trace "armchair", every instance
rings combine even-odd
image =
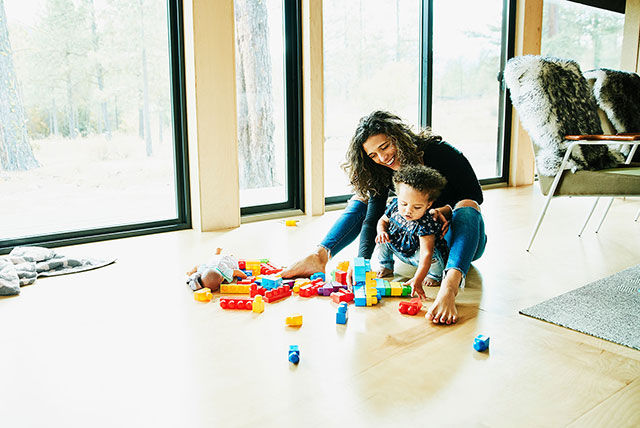
[[[529,252],[552,198],[564,196],[640,196],[640,167],[629,165],[633,152],[626,159],[615,147],[622,143],[635,147],[640,143],[640,135],[604,135],[598,114],[598,108],[590,87],[575,61],[529,55],[513,58],[507,62],[504,73],[505,82],[510,91],[512,102],[517,111],[523,126],[530,135],[536,157],[535,161],[542,193],[547,196],[527,247]],[[589,221],[593,208],[585,223]]]

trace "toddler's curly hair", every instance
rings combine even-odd
[[[429,201],[433,201],[437,199],[447,182],[446,178],[440,174],[437,170],[423,165],[418,164],[405,166],[399,169],[393,176],[393,182],[397,192],[399,184],[405,184],[424,194],[428,194]]]

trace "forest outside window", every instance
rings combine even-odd
[[[187,228],[189,222],[185,200],[186,186],[181,155],[185,143],[180,125],[182,121],[177,87],[182,84],[174,67],[179,61],[177,18],[181,12],[181,3],[158,0],[0,0],[0,195],[0,236],[3,243],[47,241],[43,238],[88,236],[96,231],[111,232],[176,225]]]

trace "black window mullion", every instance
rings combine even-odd
[[[420,123],[421,127],[431,126],[432,120],[432,98],[433,50],[433,0],[422,0],[420,12],[421,16],[420,55],[421,55],[420,64],[420,108]]]

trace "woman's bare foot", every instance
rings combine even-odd
[[[307,277],[317,272],[325,272],[326,266],[329,259],[329,255],[328,250],[323,247],[319,247],[316,251],[297,261],[292,265],[281,272],[281,276],[284,278]]]
[[[424,285],[430,287],[439,287],[441,282],[428,277],[427,276],[423,282]]]
[[[462,273],[455,269],[449,269],[444,278],[440,289],[433,304],[429,308],[425,316],[430,321],[436,324],[455,324],[459,318],[455,304],[455,299],[458,292],[458,288],[462,279]]]
[[[392,276],[394,272],[393,270],[383,267],[382,267],[378,270],[377,274],[377,278],[382,278],[390,276]]]

